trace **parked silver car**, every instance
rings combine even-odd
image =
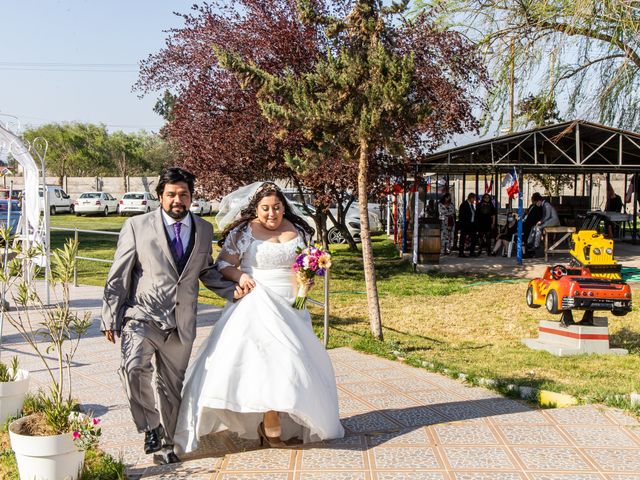
[[[346,240],[340,231],[329,218],[327,219],[328,237],[329,243],[334,244],[342,244],[346,243]],[[346,225],[348,230],[356,242],[360,241],[360,223],[358,218],[348,217],[346,219]],[[306,213],[302,204],[298,202],[291,202],[298,210],[304,220],[315,230],[316,227],[314,219]],[[315,212],[314,207],[307,205],[307,208],[313,212]],[[317,231],[313,241],[318,241]],[[337,211],[332,211],[333,215],[337,215]]]
[[[368,203],[369,228],[371,233],[378,233],[382,231],[383,227],[380,215],[380,208],[378,204],[374,203]],[[347,222],[354,221],[360,222],[359,204],[355,200],[350,206],[346,214],[346,218]],[[334,215],[337,215],[337,208],[332,208],[331,210]]]

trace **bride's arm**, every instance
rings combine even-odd
[[[227,238],[217,259],[217,268],[224,278],[238,283],[245,290],[250,290],[255,287],[255,282],[249,274],[242,272],[239,268],[241,261],[243,252],[247,248],[243,244],[242,239],[237,237],[242,236],[243,232],[231,232]]]
[[[239,260],[237,264],[229,262],[229,260],[234,260],[224,256],[220,255],[218,268],[223,277],[229,280],[236,282],[244,287],[243,283],[247,282],[247,280],[251,280],[251,276],[245,273],[238,269]]]

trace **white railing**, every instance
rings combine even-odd
[[[323,308],[323,342],[325,347],[327,347],[329,335],[329,274],[324,275],[324,301],[322,302],[309,298],[307,301],[312,304]],[[80,233],[96,234],[119,237],[119,232],[92,230],[73,228],[51,227],[50,230],[54,231],[73,232],[75,241],[78,246],[80,245]],[[77,266],[79,260],[91,261],[95,262],[112,264],[114,260],[109,260],[92,257],[76,256],[74,264],[73,283],[75,287],[78,287]]]

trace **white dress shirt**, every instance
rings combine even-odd
[[[179,221],[182,225],[181,224],[180,236],[185,253],[188,247],[190,238],[192,225],[191,215],[189,212],[182,220],[176,220],[171,217],[161,208],[161,211],[164,225],[168,235],[171,242],[175,239],[175,234],[173,224]]]

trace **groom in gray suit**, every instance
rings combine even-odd
[[[161,173],[156,191],[161,202],[161,209],[129,219],[122,227],[113,264],[109,272],[104,292],[102,314],[102,330],[109,341],[115,343],[116,336],[121,336],[121,367],[119,372],[126,390],[133,418],[139,432],[145,432],[145,453],[162,452],[154,459],[160,463],[172,463],[180,461],[173,451],[173,439],[181,398],[182,385],[196,332],[196,316],[199,280],[208,288],[228,300],[240,298],[244,292],[234,283],[224,279],[214,266],[212,259],[213,226],[189,212],[195,181],[194,175],[180,168],[168,168]],[[156,386],[152,384],[154,357],[156,372]],[[155,389],[160,403],[156,407]]]

